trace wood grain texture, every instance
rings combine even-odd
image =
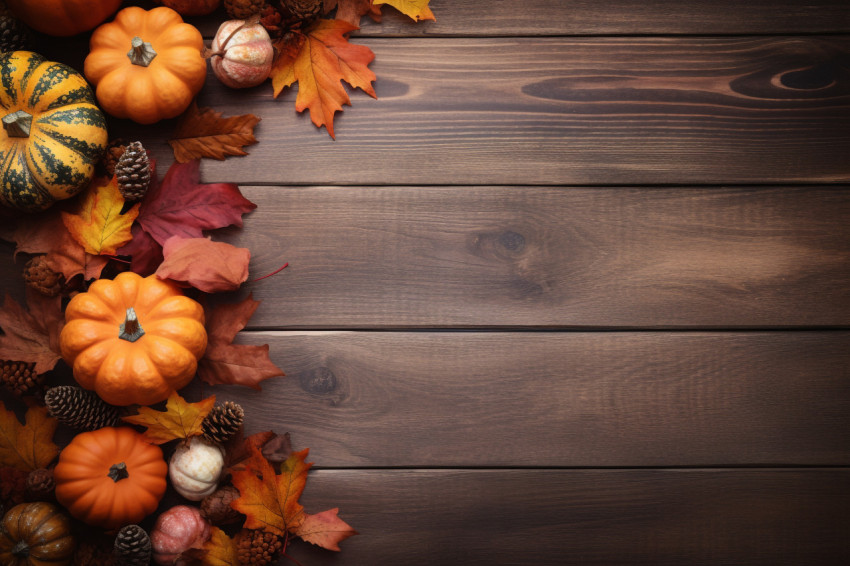
[[[384,8],[382,21],[378,25],[369,18],[361,20],[361,29],[356,36],[514,36],[694,34],[838,33],[850,31],[850,13],[844,0],[821,0],[806,2],[790,0],[649,0],[637,3],[631,0],[534,0],[493,0],[483,3],[478,0],[431,0],[429,4],[436,17],[436,21],[415,22],[388,6]],[[227,14],[220,10],[209,17],[189,19],[210,38]],[[153,2],[135,0],[130,2],[149,7]]]
[[[847,469],[757,470],[641,470],[501,471],[407,470],[321,471],[311,474],[303,500],[309,513],[339,506],[341,516],[361,533],[341,543],[342,553],[330,553],[295,541],[289,553],[303,564],[339,566],[373,564],[428,566],[439,564],[473,566],[510,565],[660,565],[833,566],[850,562],[850,540],[846,535],[850,522],[850,476]]]
[[[195,384],[186,394],[198,398],[215,393],[220,400],[234,400],[245,408],[247,433],[265,430],[290,431],[297,446],[310,447],[319,467],[564,466],[850,465],[850,332],[713,333],[387,332],[258,332],[242,334],[244,343],[269,344],[272,359],[288,376],[264,382],[263,390]]]
[[[290,262],[287,271],[244,287],[263,302],[251,320],[251,328],[550,327],[750,327],[845,326],[850,322],[850,190],[846,187],[701,188],[425,187],[243,187],[244,194],[259,207],[245,219],[244,229],[225,231],[218,237],[252,251],[251,280]]]
[[[850,138],[850,39],[839,37],[765,38],[664,38],[370,39],[361,41],[376,53],[377,101],[360,92],[352,93],[352,107],[335,117],[336,142],[294,110],[295,91],[290,89],[274,100],[269,85],[238,91],[224,87],[211,75],[198,101],[230,116],[251,112],[263,119],[255,131],[259,144],[249,147],[250,156],[203,164],[205,180],[277,184],[387,185],[402,184],[684,184],[840,182],[850,180],[846,159]],[[164,121],[155,132],[128,124],[116,124],[126,137],[146,141],[164,165],[172,158],[165,142],[174,124]]]

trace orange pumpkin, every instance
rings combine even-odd
[[[113,14],[119,7],[122,0],[6,0],[6,4],[16,16],[30,27],[45,34],[56,36],[72,36],[92,29]]]
[[[200,30],[184,21],[178,12],[164,6],[147,10],[134,6],[120,10],[113,21],[102,25],[93,32],[90,41],[90,51],[84,62],[84,75],[95,87],[96,98],[104,111],[118,118],[128,118],[142,124],[151,124],[160,120],[175,117],[183,112],[203,86],[207,75],[207,64],[203,55],[204,43]]]
[[[150,443],[143,435],[128,427],[105,427],[94,431],[79,433],[62,451],[54,471],[55,491],[56,498],[73,516],[90,525],[108,529],[113,529],[140,521],[155,511],[166,489],[167,466],[160,448]]]
[[[74,376],[80,385],[97,393],[103,400],[113,405],[150,405],[164,400],[174,391],[186,386],[195,375],[198,361],[205,352],[207,341],[203,308],[199,303],[185,296],[177,286],[154,275],[144,278],[132,272],[123,272],[113,280],[99,279],[92,283],[88,291],[74,296],[66,307],[66,324],[60,334],[60,349],[65,360],[73,369]]]

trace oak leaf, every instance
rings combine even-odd
[[[215,242],[208,238],[183,238],[176,236],[168,240],[163,247],[163,261],[155,272],[160,279],[169,279],[180,284],[191,286],[208,293],[231,291],[236,290],[247,279],[250,251],[245,248],[239,248],[224,242]]]
[[[241,147],[257,143],[252,130],[261,121],[257,116],[250,114],[222,118],[222,113],[207,107],[200,108],[193,102],[189,109],[181,116],[173,136],[168,142],[172,149],[176,160],[181,163],[204,157],[222,160],[229,155],[238,156],[247,154]]]
[[[67,281],[81,273],[86,280],[100,277],[101,271],[109,261],[107,257],[89,254],[71,235],[64,223],[59,208],[55,207],[47,211],[27,218],[25,222],[18,222],[14,229],[8,232],[8,240],[16,242],[15,255],[21,252],[35,254],[46,254],[47,264],[52,270],[63,274]]]
[[[175,163],[171,165],[162,181],[158,181],[155,174],[138,213],[137,224],[147,237],[139,237],[117,251],[120,255],[134,255],[132,270],[145,274],[136,263],[135,256],[144,254],[150,257],[157,257],[166,241],[173,236],[184,238],[202,238],[204,231],[233,225],[242,227],[242,215],[255,209],[256,205],[242,196],[238,186],[232,183],[200,183],[199,160],[193,160],[183,164]]]
[[[323,19],[309,29],[307,35],[291,34],[299,39],[293,43],[285,37],[275,43],[280,55],[273,65],[271,75],[275,98],[287,87],[297,82],[296,110],[300,112],[309,109],[312,122],[318,127],[325,126],[330,136],[334,139],[333,119],[336,112],[343,110],[342,106],[351,104],[346,90],[342,83],[344,81],[354,88],[358,88],[377,99],[372,83],[377,77],[367,66],[374,60],[374,54],[368,47],[349,43],[345,34],[357,29],[353,24],[339,20]]]
[[[240,566],[236,543],[225,532],[216,526],[212,526],[210,530],[211,534],[210,538],[205,542],[203,548],[204,554],[200,561],[203,566]]]
[[[11,467],[19,470],[30,471],[48,466],[59,453],[59,448],[52,440],[58,422],[48,415],[46,407],[38,406],[31,406],[25,414],[25,424],[21,424],[14,412],[0,408],[0,465]]]
[[[61,358],[59,346],[59,334],[64,324],[64,315],[61,309],[61,297],[47,297],[36,291],[27,289],[26,294],[28,310],[26,310],[8,295],[0,312],[0,328],[4,332],[0,337],[0,359],[29,363],[35,363],[34,370],[37,375],[52,370]]]
[[[284,376],[284,372],[270,361],[268,345],[257,346],[232,343],[238,332],[244,328],[260,303],[249,296],[239,303],[221,304],[213,308],[205,306],[206,327],[208,336],[208,345],[204,357],[199,361],[198,374],[201,379],[210,384],[223,384],[247,386],[257,390],[261,389],[259,383],[271,377]]]
[[[143,434],[154,444],[162,444],[172,440],[186,438],[202,434],[202,424],[205,418],[215,403],[214,395],[195,403],[189,403],[175,391],[171,393],[166,403],[165,411],[158,411],[146,406],[139,407],[137,415],[126,416],[122,419],[129,423],[147,427]]]
[[[63,222],[72,236],[91,255],[114,255],[119,248],[131,240],[130,229],[139,212],[139,205],[135,205],[125,213],[120,214],[125,203],[114,175],[111,180],[96,178],[77,202],[74,213],[62,212]]]
[[[304,514],[304,520],[296,529],[294,533],[305,541],[329,550],[339,551],[339,542],[359,533],[338,517],[338,507],[316,514]]]
[[[276,474],[271,465],[255,447],[245,462],[246,469],[232,472],[232,483],[240,491],[240,496],[230,504],[233,508],[247,516],[243,528],[264,530],[284,537],[288,532],[294,534],[304,521],[304,508],[298,501],[306,484],[307,474],[312,464],[305,461],[310,449],[292,453],[282,465],[280,474]]]
[[[435,20],[435,16],[428,6],[430,0],[373,0],[373,5],[381,5],[386,4],[392,6],[404,14],[416,21],[427,20]]]

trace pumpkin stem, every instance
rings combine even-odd
[[[8,114],[2,118],[3,127],[9,137],[27,138],[30,134],[32,119],[32,115],[23,110],[19,110]]]
[[[129,474],[127,470],[125,462],[121,462],[111,466],[109,471],[108,476],[111,479],[116,483],[121,480],[129,477]]]
[[[133,307],[129,307],[126,311],[125,320],[120,326],[119,338],[130,342],[134,342],[143,336],[145,333],[138,320],[137,315]]]
[[[23,558],[28,557],[30,553],[30,548],[25,540],[19,540],[15,545],[11,551],[12,555],[16,557]]]
[[[157,54],[149,42],[144,42],[140,37],[136,36],[131,41],[132,49],[127,54],[132,64],[146,67],[150,64]]]

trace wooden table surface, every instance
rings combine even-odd
[[[211,74],[197,102],[229,115],[252,113],[262,118],[249,156],[202,162],[203,182],[234,181],[258,208],[224,239],[252,251],[251,272],[262,275],[290,262],[282,274],[243,286],[262,303],[240,341],[271,346],[272,359],[288,376],[265,382],[263,391],[195,385],[188,395],[215,394],[244,406],[248,431],[290,431],[296,448],[310,447],[314,466],[302,501],[310,512],[332,507],[361,534],[343,542],[338,554],[295,541],[289,551],[303,566],[382,565],[748,564],[833,565],[850,563],[850,9],[846,0],[574,0],[430,0],[438,21],[415,24],[388,9],[381,26],[367,21],[351,40],[374,50],[377,101],[358,91],[335,121],[336,141],[294,111],[294,90],[274,99],[269,85],[243,91],[227,90]],[[144,127],[113,119],[109,136],[140,139],[158,157],[161,173],[173,159],[166,143],[175,121]],[[76,52],[51,44],[44,49],[79,65],[86,43]],[[223,16],[197,21],[209,39]]]

